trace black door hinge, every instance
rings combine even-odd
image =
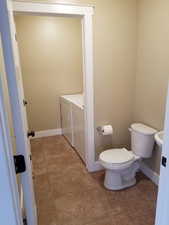
[[[167,164],[167,158],[163,156],[162,159],[162,164],[165,168]]]
[[[28,137],[32,136],[33,138],[35,136],[35,132],[33,131],[28,131],[27,136]]]
[[[16,174],[25,172],[26,170],[26,168],[25,159],[23,155],[15,155],[14,158],[14,162]]]
[[[27,219],[25,217],[23,220],[23,225],[29,225],[27,223]]]
[[[25,107],[28,103],[26,100],[23,100],[23,104]]]

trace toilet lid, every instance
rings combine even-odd
[[[130,151],[126,150],[128,149],[123,148],[121,149],[112,149],[105,151],[100,154],[100,160],[101,160],[107,163],[120,164],[128,162],[134,159],[134,154]]]

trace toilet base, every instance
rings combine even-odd
[[[132,186],[136,184],[136,180],[135,177],[131,176],[127,177],[126,176],[119,173],[114,172],[111,170],[106,170],[105,175],[104,185],[106,189],[111,190],[121,190]]]

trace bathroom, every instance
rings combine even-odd
[[[110,148],[125,148],[130,149],[130,133],[128,129],[133,123],[143,123],[159,131],[164,129],[165,106],[169,73],[169,68],[167,59],[169,56],[169,50],[167,46],[168,34],[167,27],[168,9],[169,5],[167,1],[137,0],[118,1],[116,0],[103,2],[97,0],[88,2],[80,1],[85,4],[88,3],[94,5],[93,28],[94,66],[94,113],[95,135],[95,157],[98,162],[100,152]],[[125,221],[135,221],[135,224],[144,224],[146,220],[148,224],[153,224],[155,216],[155,201],[157,193],[157,189],[156,185],[142,174],[138,176],[138,183],[134,186],[125,190],[116,192],[110,191],[103,189],[103,172],[97,172],[86,178],[89,174],[81,168],[83,166],[77,160],[76,155],[73,153],[71,164],[76,163],[77,169],[81,169],[84,176],[83,185],[87,182],[92,183],[87,186],[87,190],[82,198],[81,193],[82,186],[76,187],[74,182],[72,186],[72,191],[65,197],[64,191],[58,196],[59,190],[49,191],[49,195],[54,192],[55,196],[44,196],[49,187],[45,180],[45,172],[39,176],[35,182],[41,193],[38,196],[38,201],[40,220],[40,225],[54,223],[68,224],[75,223],[73,220],[73,213],[78,214],[76,223],[80,224],[81,219],[84,224],[97,224],[96,220],[101,224],[112,224],[112,216],[117,224],[126,224]],[[156,145],[151,159],[144,160],[142,171],[146,176],[150,176],[150,171],[158,178],[160,167],[161,149]],[[57,204],[49,203],[48,208],[51,208],[50,215],[47,219],[47,215],[45,203],[54,197],[56,202],[59,197],[60,204],[71,204],[73,200],[75,203],[75,212],[64,208]],[[111,138],[104,137],[97,132],[97,127],[108,124],[112,125],[114,132]],[[78,211],[79,199],[84,200],[86,196],[87,201],[91,200],[91,205],[94,215],[90,215],[89,204],[83,209],[90,216],[85,217],[83,212]],[[37,145],[41,146],[40,139],[32,139],[32,146]],[[80,175],[72,168],[74,180]],[[52,123],[48,129],[57,129],[56,124]],[[79,192],[76,200],[71,194],[76,191]],[[77,93],[83,93],[82,86],[78,87]],[[53,143],[53,137],[51,137],[48,144],[49,148]],[[69,183],[71,179],[67,177],[67,180],[63,180],[64,185]],[[61,215],[55,215],[53,207],[60,212]],[[64,162],[59,163],[58,158],[58,164],[52,166],[55,169]],[[52,32],[48,24],[46,33]],[[64,140],[60,139],[58,144],[62,145]],[[51,179],[60,178],[52,174]],[[134,207],[126,207],[132,202]],[[137,210],[134,211],[135,204],[138,204]],[[106,203],[108,197],[110,205]],[[44,105],[47,103],[43,97]],[[99,182],[93,183],[93,179]],[[58,186],[64,188],[59,184],[53,186]],[[142,209],[147,205],[148,209]],[[30,40],[27,35],[25,39]],[[22,65],[22,54],[21,56],[21,67]],[[45,121],[46,116],[41,119]],[[20,20],[23,24],[26,21]],[[38,94],[34,93],[33,98]],[[46,82],[43,87],[47,87]],[[88,200],[87,195],[91,196]],[[60,167],[59,171],[64,169]],[[101,193],[105,190],[104,194]]]

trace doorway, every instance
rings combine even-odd
[[[58,16],[60,15],[68,17],[74,17],[79,18],[81,22],[82,36],[82,61],[83,67],[82,65],[83,75],[83,96],[81,96],[84,100],[83,107],[85,104],[84,111],[84,156],[83,158],[86,164],[88,171],[94,171],[97,163],[95,161],[95,157],[94,134],[94,121],[93,116],[94,118],[93,93],[93,64],[92,33],[92,19],[91,15],[93,14],[93,7],[82,7],[82,9],[77,7],[72,6],[70,11],[67,9],[71,7],[66,5],[65,4],[65,9],[54,9],[54,7],[50,7],[53,5],[48,4],[48,6],[45,4],[38,4],[24,3],[14,2],[13,7],[14,5],[14,12],[18,14],[31,13],[31,15],[39,15],[43,16],[48,15]],[[60,133],[60,130],[56,131]]]
[[[63,135],[81,158],[86,164],[85,153],[84,110],[83,77],[82,40],[82,33],[81,18],[50,16],[28,15],[20,15],[15,14],[15,21],[18,45],[20,54],[22,73],[23,86],[26,102],[25,108],[26,108],[30,135],[35,132],[35,136],[34,138],[46,137],[54,135]]]
[[[150,216],[148,223],[153,224],[155,216],[155,197],[157,194],[157,189],[146,177],[139,174],[137,178],[140,182],[134,187],[129,190],[122,191],[119,193],[108,192],[102,187],[104,174],[103,172],[96,173],[91,176],[85,171],[74,154],[69,155],[69,148],[62,137],[49,137],[41,139],[35,139],[31,141],[32,145],[32,159],[35,166],[36,164],[34,179],[39,218],[39,224],[48,224],[57,222],[62,224],[80,223],[81,220],[86,224],[92,223],[101,219],[101,223],[112,224],[112,218],[118,223],[122,223],[122,224],[131,219],[136,225],[139,221],[138,217],[141,217],[144,224]],[[138,204],[137,208],[133,209],[133,205],[135,205]],[[152,190],[151,196],[146,195]],[[143,192],[144,188],[146,188],[148,192]],[[128,206],[129,202],[132,202],[131,207]],[[80,211],[78,207],[82,208],[82,212]],[[93,210],[91,214],[90,213],[91,207]],[[108,218],[105,218],[105,214],[107,214]],[[56,213],[60,211],[60,215]],[[113,217],[112,212],[115,213]]]

